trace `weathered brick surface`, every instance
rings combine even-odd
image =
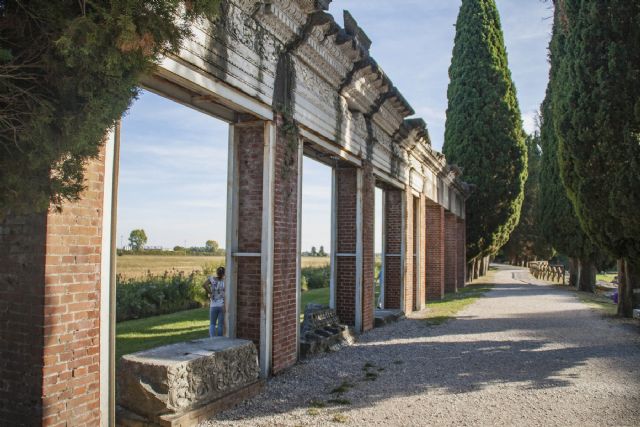
[[[1,352],[0,419],[11,424],[71,425],[76,426],[96,425],[99,420],[99,358],[100,270],[104,168],[104,157],[102,152],[98,158],[89,162],[85,171],[87,188],[78,202],[65,205],[61,213],[51,212],[38,216],[6,219],[2,226],[0,257],[1,299],[7,303],[6,310],[0,310],[1,321]]]
[[[375,219],[375,179],[371,163],[365,162],[363,166],[362,191],[363,227],[363,255],[362,260],[363,264],[362,268],[363,274],[363,298],[362,302],[363,306],[362,322],[363,332],[372,329],[374,325],[375,295],[375,279],[374,275],[375,265],[375,227],[374,223]]]
[[[405,209],[405,245],[404,288],[404,302],[401,309],[406,313],[413,312],[414,302],[414,291],[415,275],[414,267],[415,261],[414,257],[415,243],[414,212],[415,205],[413,196],[410,189],[407,189],[405,193],[405,201],[404,205]]]
[[[426,299],[426,252],[425,248],[426,242],[426,223],[424,219],[425,215],[426,196],[421,195],[418,206],[419,208],[419,221],[416,222],[416,226],[419,227],[419,243],[420,249],[419,260],[417,261],[420,268],[420,276],[417,282],[415,298],[415,308],[420,311],[424,306]]]
[[[44,320],[44,278],[46,227],[46,214],[6,218],[0,225],[0,424],[4,423],[8,425],[21,422],[27,425],[39,424],[42,412],[42,379]]]
[[[298,316],[296,304],[297,289],[296,285],[297,265],[297,213],[298,177],[299,170],[297,142],[281,131],[282,123],[278,118],[278,124],[274,180],[274,259],[273,278],[272,369],[273,373],[277,373],[294,364],[297,359],[297,340]]]
[[[337,251],[339,255],[337,259],[336,291],[336,311],[341,321],[349,325],[355,325],[355,309],[356,251],[356,215],[357,187],[357,168],[350,167],[336,166],[335,174],[336,178],[337,228]]]
[[[464,287],[466,283],[466,225],[464,219],[458,218],[457,222],[457,282],[458,288]]]
[[[458,234],[457,229],[457,219],[454,213],[446,212],[445,215],[445,293],[452,293],[457,292],[457,266],[458,262],[457,245]]]
[[[427,301],[443,299],[444,294],[444,273],[445,263],[444,258],[445,254],[444,247],[445,231],[444,208],[431,200],[427,200],[425,208],[426,236],[426,258],[425,262],[426,268],[426,283]]]
[[[385,189],[384,193],[385,201],[384,208],[385,206],[385,248],[386,252],[385,259],[384,284],[385,289],[384,304],[385,308],[394,309],[400,309],[400,295],[402,271],[401,261],[402,237],[402,202],[403,192],[395,189]]]
[[[264,123],[258,122],[252,125],[236,126],[235,131],[237,137],[238,199],[238,252],[251,253],[260,253],[262,242],[263,167],[264,159],[264,136],[265,128]],[[258,347],[260,342],[260,311],[262,299],[261,270],[261,257],[236,257],[237,274],[236,281],[237,292],[236,311],[236,336],[240,338],[251,339]]]

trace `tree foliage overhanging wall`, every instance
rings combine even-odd
[[[66,200],[76,200],[83,188],[83,171],[86,160],[97,155],[106,131],[122,116],[138,93],[137,85],[142,74],[150,71],[161,54],[179,49],[181,41],[190,35],[190,24],[199,17],[215,18],[220,0],[95,0],[63,1],[41,0],[2,0],[0,6],[0,134],[0,218],[10,212],[25,213],[45,210],[51,204],[58,207]]]
[[[512,81],[498,13],[494,0],[463,0],[456,24],[456,33],[451,67],[449,71],[448,106],[443,150],[449,162],[463,166],[465,181],[475,185],[476,189],[467,202],[467,258],[471,259],[492,254],[505,244],[518,222],[524,195],[524,186],[527,175],[527,154],[515,86]]]

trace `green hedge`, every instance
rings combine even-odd
[[[303,290],[316,289],[327,287],[329,287],[330,283],[330,265],[314,267],[306,267],[301,269],[301,286]]]
[[[207,304],[207,298],[202,285],[207,275],[213,275],[218,265],[212,264],[204,267],[203,271],[195,271],[187,275],[182,272],[174,273],[166,272],[162,275],[148,274],[141,278],[124,278],[118,274],[116,282],[117,289],[116,296],[116,315],[117,321],[121,321],[148,317],[200,307]]]

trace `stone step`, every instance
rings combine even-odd
[[[396,322],[400,320],[405,318],[405,314],[401,310],[389,309],[375,309],[375,320],[374,327],[380,327],[390,323]]]

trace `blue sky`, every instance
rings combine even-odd
[[[225,123],[145,91],[123,120],[121,153],[118,228],[119,241],[125,241],[133,228],[144,228],[149,238],[148,245],[170,247],[177,245],[202,246],[207,239],[218,240],[223,247],[225,240],[227,146],[227,127]],[[450,64],[459,0],[334,0],[329,11],[342,23],[342,9],[349,10],[373,42],[370,52],[414,108],[417,115],[426,120],[435,149],[440,150],[443,142],[447,102],[448,68]],[[549,3],[542,0],[497,0],[513,78],[516,86],[525,129],[530,132],[534,129],[535,114],[544,96],[548,73],[547,52],[552,13]],[[307,251],[312,245],[330,247],[330,168],[305,158],[303,180],[303,211],[302,248]]]

